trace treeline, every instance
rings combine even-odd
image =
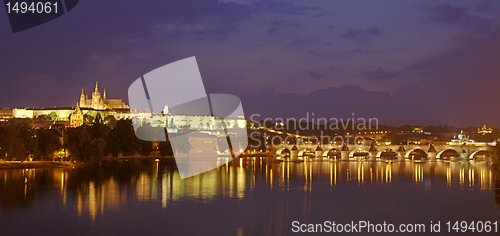
[[[116,156],[120,155],[129,156],[137,155],[146,156],[150,155],[156,150],[160,155],[165,156],[173,155],[169,142],[157,142],[155,143],[138,139],[135,133],[131,120],[118,120],[114,127],[104,124],[98,115],[92,125],[86,125],[75,128],[70,128],[66,129],[64,137],[64,147],[71,155],[74,160],[85,161],[100,160],[106,156]]]
[[[0,159],[11,160],[23,160],[30,157],[35,159],[42,160],[48,159],[57,150],[59,150],[62,146],[61,140],[57,130],[43,129],[32,129],[29,125],[25,124],[8,123],[6,124],[0,125]]]
[[[55,157],[53,154],[60,149],[61,153],[58,155],[67,154],[70,159],[74,160],[83,161],[100,160],[107,156],[117,156],[121,155],[128,156],[138,155],[145,156],[150,155],[154,152],[158,152],[161,156],[168,156],[173,154],[172,150],[168,142],[150,142],[141,140],[136,137],[131,120],[118,120],[113,126],[105,124],[98,114],[92,124],[82,126],[75,128],[68,128],[59,130],[53,129],[32,129],[28,124],[5,123],[0,125],[0,159],[9,160],[24,160],[31,157],[35,160],[48,160]]]

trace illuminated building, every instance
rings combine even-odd
[[[493,133],[493,129],[486,126],[486,124],[484,124],[480,129],[479,127],[477,133],[483,135],[489,134]]]
[[[84,115],[88,114],[92,116],[101,115],[101,117],[112,116],[118,119],[123,119],[130,118],[130,113],[128,105],[122,99],[108,99],[105,90],[101,97],[101,93],[99,89],[97,81],[94,90],[90,98],[88,98],[83,89],[80,95],[80,98],[75,107],[31,108],[16,108],[12,109],[12,116],[9,118],[24,118],[31,119],[45,116],[54,121],[69,121],[71,127],[76,127],[82,125]]]
[[[28,108],[1,109],[0,120],[4,115],[7,120],[11,118],[32,119],[45,116],[49,120],[55,122],[66,122],[71,127],[77,127],[83,125],[85,116],[88,115],[94,117],[98,114],[102,117],[113,116],[116,120],[127,119],[132,119],[137,122],[148,123],[154,127],[167,127],[168,133],[176,133],[182,130],[204,130],[208,131],[221,130],[224,126],[230,129],[234,127],[242,128],[246,126],[246,120],[242,117],[231,119],[218,120],[214,117],[209,115],[195,115],[173,114],[169,112],[168,107],[166,107],[161,115],[152,117],[149,112],[142,113],[135,111],[131,111],[128,105],[122,99],[108,99],[106,91],[101,94],[97,81],[90,97],[86,94],[83,88],[79,99],[75,107]]]
[[[7,108],[3,108],[1,109],[0,110],[0,120],[3,119],[9,119],[13,117],[13,113],[12,109]]]
[[[121,109],[129,109],[128,105],[120,99],[108,99],[105,89],[101,97],[101,93],[98,87],[98,83],[96,82],[94,90],[92,93],[91,98],[88,98],[83,87],[80,96],[79,104],[80,108],[86,108],[96,110]]]
[[[78,103],[77,102],[75,110],[70,116],[70,127],[78,127],[84,124],[84,120],[83,114],[80,108]]]

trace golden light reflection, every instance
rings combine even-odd
[[[421,164],[416,164],[414,168],[414,180],[416,183],[420,183],[424,181],[424,173],[423,168]]]
[[[97,202],[95,186],[94,182],[90,182],[89,184],[88,199],[88,208],[89,214],[91,218],[92,222],[95,222],[97,214]]]
[[[386,164],[386,181],[387,183],[391,183],[392,181],[392,167],[390,162],[387,166]]]
[[[446,178],[447,186],[451,187],[452,185],[452,172],[450,167],[448,166],[446,169]]]
[[[164,173],[161,179],[162,179],[161,198],[161,200],[162,208],[166,208],[167,206],[169,194],[169,190],[168,185],[170,181],[169,181],[170,179],[166,172]]]
[[[462,168],[460,168],[459,173],[460,187],[462,187],[463,188],[465,184],[465,170]]]
[[[475,174],[473,169],[469,169],[468,171],[469,183],[469,187],[472,188],[473,188],[474,184],[474,178]]]
[[[70,178],[76,178],[72,170],[58,169],[49,170],[51,183],[63,206],[71,206],[78,216],[88,217],[94,223],[99,217],[110,211],[118,210],[129,201],[135,201],[140,203],[149,202],[155,204],[162,208],[169,208],[173,203],[187,199],[198,199],[204,201],[211,201],[220,197],[243,199],[247,197],[250,192],[265,190],[283,192],[296,191],[313,192],[313,178],[315,187],[324,184],[331,187],[336,187],[343,184],[365,185],[370,184],[389,184],[397,182],[404,182],[409,180],[418,184],[423,183],[425,178],[425,183],[440,182],[450,188],[465,188],[476,191],[493,191],[495,187],[493,173],[488,165],[479,163],[469,164],[450,162],[416,163],[408,162],[392,162],[388,163],[374,162],[361,162],[311,161],[299,163],[292,162],[268,163],[264,160],[250,159],[236,161],[222,166],[218,169],[185,179],[181,179],[177,171],[154,163],[147,169],[138,171],[126,179],[112,174],[101,179],[92,177],[76,181]],[[0,184],[6,185],[16,178],[20,197],[29,195],[37,181],[38,170],[24,169],[10,174],[0,174]],[[302,186],[299,190],[291,188],[292,181],[295,186]]]

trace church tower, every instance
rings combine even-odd
[[[92,108],[98,110],[103,109],[102,98],[101,99],[101,94],[98,88],[98,82],[96,82],[94,92],[92,94]]]
[[[84,89],[82,88],[80,96],[79,104],[82,106],[86,106],[86,98],[87,100],[86,95]]]
[[[103,90],[102,95],[99,89],[99,85],[97,81],[93,90],[89,96],[85,90],[86,89],[82,89],[79,99],[79,107],[81,108],[98,110],[103,111],[101,110],[114,109],[129,109],[129,107],[123,100],[119,99],[108,99],[106,90]]]

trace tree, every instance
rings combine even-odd
[[[173,154],[173,153],[170,142],[168,140],[165,142],[160,142],[158,147],[161,156],[172,156]]]
[[[1,158],[5,158],[7,160],[12,160],[20,157],[24,157],[26,150],[22,141],[19,137],[18,132],[13,125],[8,125],[0,127],[0,150]]]
[[[117,121],[114,116],[110,115],[109,115],[105,117],[104,120],[104,124],[105,124],[111,127],[112,128],[114,128],[117,122]]]
[[[37,133],[38,147],[40,158],[41,160],[45,160],[45,158],[49,158],[55,151],[61,148],[61,143],[59,139],[59,137],[55,132],[54,130],[43,129],[39,129],[36,133]]]
[[[95,117],[93,124],[103,124],[103,120],[101,115],[102,114],[98,113],[97,114]]]
[[[91,124],[95,121],[95,117],[88,113],[87,113],[83,115],[84,120],[84,124],[89,125],[87,124]]]
[[[10,123],[0,126],[0,157],[9,160],[23,160],[31,154],[35,154],[38,152],[38,148],[35,131],[25,124],[17,124]]]
[[[89,126],[88,129],[93,139],[100,138],[106,140],[108,136],[111,129],[110,130],[109,126],[104,125],[99,118],[99,116],[96,116],[96,122],[93,123],[92,126]]]
[[[42,121],[49,121],[50,119],[50,117],[48,115],[44,114],[37,116],[37,120]]]
[[[105,155],[106,145],[106,140],[102,138],[94,138],[96,139],[92,139],[89,143],[88,146],[90,157],[89,159],[91,160],[98,161],[103,159]]]
[[[59,119],[57,114],[56,112],[52,112],[48,115],[50,120],[53,121],[57,121]]]
[[[110,132],[107,139],[107,153],[113,155],[111,156],[117,157],[121,151],[120,148],[119,134],[118,133],[115,129],[116,129],[116,126],[114,130],[113,128]]]
[[[108,148],[108,152],[115,156],[117,156],[120,152],[124,155],[132,155],[138,152],[138,140],[135,134],[132,124],[132,120],[119,120],[114,128],[109,133],[107,141],[109,145]]]
[[[65,140],[65,147],[70,153],[71,157],[77,160],[84,161],[89,159],[90,153],[88,148],[92,138],[90,134],[86,129],[84,125],[76,128],[71,128],[66,131]]]
[[[152,142],[148,141],[139,140],[139,153],[143,156],[147,156],[151,154],[153,149],[152,148]]]
[[[24,157],[31,155],[38,155],[39,150],[38,149],[38,145],[36,131],[26,124],[19,124],[14,126],[19,132],[19,136],[22,141],[25,148],[25,153]]]

